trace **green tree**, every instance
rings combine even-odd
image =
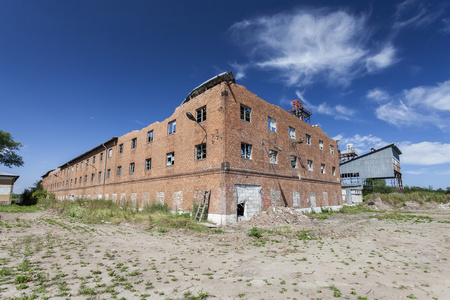
[[[21,196],[22,200],[23,200],[22,205],[26,205],[26,206],[38,204],[37,203],[40,198],[45,198],[47,195],[46,190],[42,188],[42,181],[36,181],[33,187],[31,188],[25,189]]]
[[[17,155],[15,151],[19,150],[20,147],[22,147],[22,144],[14,141],[13,137],[8,133],[0,130],[0,163],[10,168],[13,166],[19,167],[23,165],[23,161],[21,156]]]

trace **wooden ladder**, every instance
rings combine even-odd
[[[203,192],[202,199],[201,199],[195,216],[195,220],[197,220],[201,221],[206,208],[208,207],[209,203],[210,194],[210,190],[204,190]]]

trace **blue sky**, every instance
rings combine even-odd
[[[167,118],[193,88],[219,73],[232,70],[238,82],[265,100],[288,109],[292,100],[300,99],[313,111],[311,123],[319,125],[329,136],[340,140],[340,150],[348,143],[353,143],[358,154],[365,154],[371,147],[380,148],[394,141],[403,153],[401,160],[404,185],[443,188],[450,186],[450,4],[446,1],[409,0],[405,1],[221,1],[45,1],[0,1],[0,100],[1,106],[0,129],[11,133],[23,146],[19,152],[25,163],[23,167],[10,169],[0,165],[0,171],[21,175],[14,188],[17,193],[30,186],[48,171],[109,139]]]

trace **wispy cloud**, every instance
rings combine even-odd
[[[352,137],[347,137],[341,134],[332,138],[339,141],[339,149],[346,149],[347,144],[353,144],[356,154],[361,155],[370,152],[371,148],[379,149],[389,144],[391,144],[376,136],[372,135],[360,136],[362,135],[357,134]]]
[[[417,143],[413,143],[409,141],[396,142],[396,144],[402,153],[401,158],[401,163],[407,165],[419,165],[426,166],[444,164],[449,164],[450,162],[450,144],[439,142],[433,142],[425,141]],[[341,134],[332,138],[336,140],[340,140],[339,144],[341,149],[345,149],[347,144],[353,144],[356,154],[361,155],[370,152],[370,148],[378,149],[390,144],[390,142],[386,142],[382,138],[372,135],[368,135],[364,136],[357,134],[351,137],[347,137]],[[424,172],[423,168],[420,172]]]
[[[351,120],[354,116],[356,114],[356,110],[344,106],[340,104],[334,105],[328,104],[327,102],[323,102],[319,105],[315,105],[305,99],[304,93],[297,90],[296,93],[297,97],[310,109],[315,113],[331,116],[339,120]]]
[[[331,11],[324,9],[303,9],[290,13],[284,13],[245,20],[234,24],[230,29],[236,38],[237,42],[245,48],[250,58],[250,67],[274,71],[290,86],[305,86],[315,81],[325,79],[329,84],[347,85],[356,77],[368,71],[377,71],[395,63],[395,48],[390,44],[374,51],[369,45],[369,40],[371,33],[366,24],[367,19],[365,15],[356,16],[342,10],[338,11]],[[241,76],[246,76],[243,72]]]
[[[245,78],[247,69],[249,68],[249,64],[240,64],[236,62],[229,63],[229,65],[235,70],[234,75],[236,80],[239,80]]]
[[[382,89],[374,89],[369,91],[366,95],[368,99],[377,101],[381,104],[376,108],[375,113],[378,118],[396,126],[420,126],[426,124],[432,124],[445,131],[450,129],[450,97],[450,80],[433,86],[420,86],[408,90],[404,90],[400,95],[391,95],[386,91]]]
[[[396,58],[395,54],[396,52],[395,48],[391,45],[387,45],[377,54],[367,58],[366,65],[367,70],[372,73],[383,69],[388,67],[398,61]]]
[[[442,14],[442,9],[435,8],[431,8],[432,6],[428,5],[421,1],[417,0],[406,0],[397,5],[397,9],[395,15],[395,21],[393,25],[393,29],[402,29],[406,27],[423,27],[437,21]]]

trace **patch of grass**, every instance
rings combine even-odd
[[[248,235],[250,236],[258,239],[262,237],[263,231],[263,230],[256,227],[254,227],[249,231]]]
[[[0,212],[9,213],[33,213],[41,210],[41,208],[39,205],[23,206],[15,204],[11,204],[13,205],[0,205]]]

